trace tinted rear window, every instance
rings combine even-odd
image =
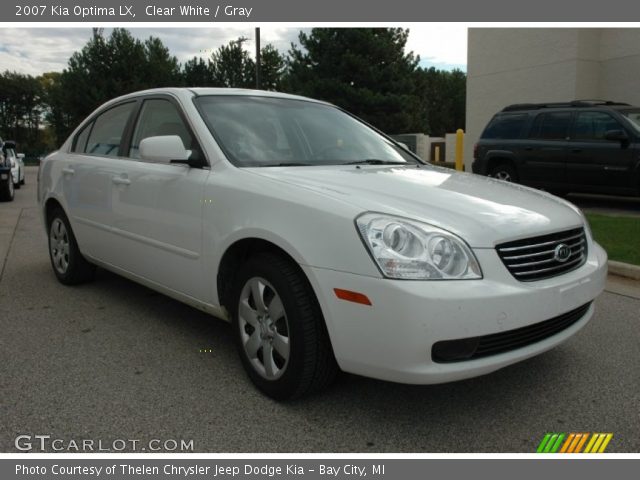
[[[535,139],[552,140],[564,140],[567,138],[569,125],[571,118],[571,112],[555,112],[553,113],[547,113],[538,115],[535,119],[530,133],[529,138]]]
[[[510,115],[501,115],[494,117],[485,130],[481,138],[490,139],[514,139],[519,138],[527,119],[527,114],[512,114]]]

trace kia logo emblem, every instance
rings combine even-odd
[[[571,250],[569,246],[565,244],[558,244],[554,250],[554,259],[561,263],[563,263],[567,261],[571,255]]]

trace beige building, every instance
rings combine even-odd
[[[470,171],[472,159],[473,146],[492,115],[507,105],[515,103],[568,101],[578,99],[604,99],[640,105],[640,29],[605,28],[469,28],[468,45],[465,157],[466,170]]]

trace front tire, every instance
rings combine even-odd
[[[62,209],[57,208],[50,215],[48,228],[49,234],[48,238],[50,258],[54,273],[59,281],[63,284],[68,285],[73,285],[85,282],[93,279],[95,272],[95,266],[87,261],[82,255],[79,249],[68,219]]]
[[[236,276],[231,297],[233,308],[232,314],[236,342],[243,365],[252,382],[265,394],[275,399],[282,400],[300,397],[328,386],[333,380],[338,370],[323,317],[315,295],[306,277],[296,264],[282,256],[270,253],[264,253],[250,258],[240,269]]]
[[[489,173],[489,176],[497,179],[509,182],[517,183],[519,178],[516,168],[510,163],[501,163],[492,167]]]

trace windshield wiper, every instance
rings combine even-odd
[[[385,160],[375,159],[366,159],[360,160],[344,163],[343,165],[355,165],[359,164],[378,165],[407,165],[407,162],[401,162]]]
[[[272,167],[291,166],[311,166],[313,165],[309,163],[295,162],[285,162],[281,163],[277,163],[261,165],[263,167]]]

